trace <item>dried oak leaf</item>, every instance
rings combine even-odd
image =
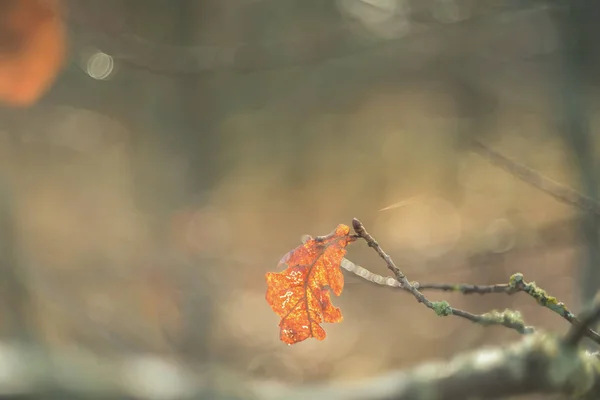
[[[273,311],[281,317],[280,324],[280,340],[289,345],[297,343],[313,337],[319,340],[324,340],[326,336],[324,329],[319,324],[323,322],[334,323],[341,322],[343,318],[340,310],[332,305],[330,298],[329,289],[337,296],[341,294],[344,284],[344,278],[340,268],[340,264],[345,254],[347,244],[353,241],[354,237],[349,235],[350,230],[348,226],[340,224],[333,232],[326,236],[311,238],[301,245],[284,256],[279,263],[287,265],[287,269],[278,273],[271,272],[266,274],[267,288],[266,299]]]

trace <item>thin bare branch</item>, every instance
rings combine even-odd
[[[584,336],[589,336],[590,327],[597,323],[600,319],[600,298],[597,298],[592,307],[589,311],[584,313],[581,320],[574,324],[565,337],[565,343],[570,346],[574,347],[578,345],[581,340]]]
[[[520,333],[526,334],[534,332],[534,327],[526,326],[519,312],[510,310],[506,310],[502,312],[494,311],[478,315],[462,310],[451,307],[447,301],[431,301],[418,290],[417,286],[412,284],[395,264],[389,255],[385,253],[378,243],[366,230],[364,226],[358,219],[353,218],[353,227],[357,237],[364,239],[370,247],[374,249],[385,262],[388,268],[405,290],[409,291],[419,303],[423,303],[428,308],[432,310],[439,316],[444,316],[453,315],[484,325],[500,325],[515,330]]]
[[[455,284],[448,284],[426,283],[422,284],[418,282],[415,282],[419,289],[424,290],[433,290],[447,292],[455,292],[467,295],[474,294],[484,295],[485,294],[498,294],[496,293],[513,294],[519,291],[513,288],[512,288],[507,284],[481,285],[476,285],[463,283]]]
[[[415,281],[411,282],[412,286],[420,291],[434,290],[438,291],[459,293],[467,295],[472,294],[494,294],[503,293],[508,295],[523,292],[535,299],[538,304],[556,313],[570,323],[576,325],[581,323],[575,314],[570,311],[566,305],[547,293],[545,290],[537,286],[535,282],[527,282],[521,273],[517,273],[510,277],[509,284],[481,285],[476,285],[463,283],[455,284],[431,283],[420,283]],[[409,288],[402,286],[402,283],[389,276],[384,276],[376,274],[344,258],[340,266],[371,283],[410,292]],[[592,329],[588,327],[584,331],[585,336],[600,345],[600,334]],[[477,322],[468,312],[461,317]],[[509,309],[504,312],[508,313]]]

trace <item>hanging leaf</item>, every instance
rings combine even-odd
[[[341,322],[343,318],[340,310],[331,303],[329,289],[337,296],[341,294],[344,284],[344,280],[340,265],[345,254],[347,244],[355,240],[349,234],[350,230],[348,226],[340,224],[333,232],[326,236],[314,238],[308,238],[303,244],[284,256],[279,264],[287,264],[287,269],[278,273],[271,272],[266,274],[267,288],[266,299],[273,311],[281,317],[279,325],[280,329],[280,340],[290,345],[300,342],[312,337],[323,341],[326,336],[324,329],[319,325],[323,322],[334,323]]]

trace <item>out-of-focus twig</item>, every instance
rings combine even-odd
[[[500,154],[478,141],[473,141],[471,147],[473,151],[482,156],[495,165],[503,169],[512,175],[546,193],[563,203],[577,207],[585,211],[600,215],[600,201],[586,196],[569,187],[556,182],[536,171],[528,167],[506,157]]]
[[[451,307],[446,301],[431,301],[424,295],[420,292],[418,288],[409,281],[404,274],[395,264],[389,255],[385,253],[378,243],[366,230],[364,226],[358,219],[354,218],[352,223],[357,237],[364,239],[370,247],[374,249],[385,262],[388,268],[405,290],[409,291],[419,303],[423,303],[428,308],[434,311],[437,315],[442,316],[454,315],[482,325],[500,325],[515,330],[520,333],[534,333],[533,327],[526,326],[519,312],[511,310],[497,311],[490,312],[479,315]]]
[[[591,309],[582,316],[581,320],[574,324],[565,337],[565,343],[570,346],[574,347],[578,345],[581,340],[584,336],[589,336],[589,331],[592,331],[591,327],[595,325],[600,319],[600,299],[596,299]]]

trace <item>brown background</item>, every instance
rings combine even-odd
[[[189,46],[234,45],[243,40],[259,42],[271,38],[315,37],[314,42],[301,41],[309,55],[331,29],[341,26],[360,52],[291,65],[243,71],[228,69],[184,75],[159,73],[134,67],[135,60],[119,60],[110,81],[94,81],[81,70],[80,48],[72,50],[73,63],[41,105],[29,110],[4,112],[0,160],[6,193],[13,199],[20,268],[27,270],[37,337],[52,346],[79,344],[101,353],[143,351],[224,365],[258,378],[298,383],[319,380],[354,380],[485,345],[519,339],[517,333],[498,327],[481,328],[459,319],[437,317],[406,294],[375,286],[349,275],[343,295],[332,300],[343,310],[345,322],[326,327],[328,338],[287,347],[278,341],[278,320],[265,301],[264,273],[274,270],[281,256],[300,243],[301,234],[322,235],[358,216],[411,280],[423,282],[505,283],[518,270],[577,311],[581,309],[579,269],[587,257],[575,210],[511,177],[468,150],[467,141],[473,137],[556,180],[582,190],[582,172],[565,137],[561,41],[556,10],[537,3],[518,8],[487,2],[456,1],[458,14],[435,14],[437,3],[413,9],[407,23],[383,18],[376,29],[351,16],[317,18],[321,11],[285,1],[240,1],[203,3],[190,17],[200,21],[185,33]],[[178,17],[164,2],[145,1],[140,8],[95,10],[97,27],[115,34],[134,34],[168,45],[180,40]],[[476,313],[509,307],[521,310],[527,323],[564,333],[568,324],[524,295],[467,296],[433,293],[430,297]],[[387,275],[384,264],[361,243],[350,247],[348,258],[374,272]],[[583,115],[595,130],[595,98]],[[380,212],[381,208],[414,197],[403,207]],[[403,32],[385,26],[409,25]],[[598,147],[592,140],[589,150],[595,154]]]

